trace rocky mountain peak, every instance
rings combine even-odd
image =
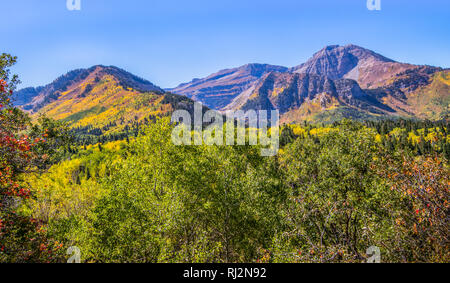
[[[327,46],[316,53],[306,62],[290,70],[296,73],[310,73],[328,77],[334,79],[344,78],[351,74],[354,69],[360,66],[371,65],[390,62],[393,63],[394,61],[367,49],[354,45],[350,44],[345,46],[333,45]]]
[[[265,64],[250,63],[236,68],[229,69],[225,69],[201,79],[197,79],[180,85],[175,88],[168,90],[177,94],[180,94],[201,102],[207,106],[216,109],[221,109],[228,105],[233,99],[251,87],[258,80],[266,74],[272,72],[285,72],[289,69],[285,67]]]

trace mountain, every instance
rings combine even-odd
[[[35,87],[37,88],[32,87],[28,87],[20,90],[19,91],[14,93],[12,99],[13,97],[13,102],[15,106],[23,106],[27,105],[27,106],[23,108],[27,108],[28,110],[32,108],[31,103],[33,99],[33,98],[37,97],[44,87]]]
[[[306,62],[289,70],[295,73],[306,73],[326,76],[332,79],[336,79],[345,78],[352,79],[358,82],[362,88],[367,88],[376,87],[384,84],[387,80],[400,73],[414,67],[414,65],[399,63],[391,59],[385,57],[372,51],[358,46],[350,44],[343,46],[335,45],[327,46],[316,53]]]
[[[450,93],[448,89],[448,71],[438,67],[415,65],[396,62],[372,51],[355,45],[342,46],[334,45],[323,48],[305,63],[291,69],[290,72],[322,75],[334,79],[353,79],[371,96],[395,111],[387,114],[411,118],[430,119],[443,119],[448,118]]]
[[[329,121],[340,118],[375,119],[394,116],[425,119],[445,119],[449,112],[448,70],[437,67],[416,65],[397,62],[368,49],[350,44],[345,46],[333,45],[324,47],[304,63],[292,68],[258,64],[251,64],[233,69],[224,70],[203,79],[196,79],[189,83],[181,85],[171,91],[190,97],[218,110],[255,109],[278,109],[288,121],[315,120]]]
[[[64,121],[79,132],[86,133],[94,133],[98,136],[104,134],[112,134],[126,131],[153,120],[158,116],[168,115],[177,109],[184,109],[192,113],[193,109],[193,101],[186,97],[168,93],[148,81],[133,75],[117,67],[97,65],[87,69],[74,70],[60,77],[51,83],[43,87],[22,89],[14,94],[16,105],[30,112],[35,119],[41,115]]]
[[[375,119],[399,117],[439,120],[448,118],[450,110],[450,70],[437,67],[407,64],[396,62],[372,51],[355,45],[338,46],[334,45],[323,48],[312,56],[308,61],[293,68],[263,64],[249,64],[236,68],[223,70],[202,79],[196,79],[169,90],[177,94],[172,94],[146,80],[133,75],[117,67],[97,65],[87,69],[80,69],[69,72],[46,86],[22,89],[13,95],[15,105],[23,108],[37,117],[42,114],[68,122],[71,126],[78,129],[95,128],[107,133],[125,131],[131,126],[145,123],[157,116],[169,115],[175,109],[193,110],[193,99],[202,102],[205,106],[218,110],[279,109],[283,122],[300,122],[304,120],[330,122],[343,118],[362,119]]]
[[[383,86],[368,90],[376,99],[393,108],[399,116],[436,120],[448,119],[450,112],[450,70],[427,66],[416,66],[396,75]]]
[[[361,89],[356,81],[349,79],[339,79],[333,80],[328,77],[312,74],[300,73],[286,73],[272,72],[261,78],[253,88],[237,97],[225,110],[274,110],[276,109],[280,111],[282,122],[299,122],[305,120],[310,120],[315,115],[323,111],[332,110],[338,108],[357,109],[371,115],[375,116],[386,115],[395,111],[389,107],[381,103],[365,91]]]
[[[162,89],[145,80],[114,66],[105,66],[99,65],[86,69],[79,69],[71,71],[55,80],[51,83],[45,86],[34,88],[27,88],[17,91],[13,96],[15,106],[20,106],[24,109],[36,112],[44,106],[54,101],[58,100],[62,93],[66,92],[70,89],[76,89],[81,83],[94,78],[98,80],[108,75],[115,77],[118,84],[125,88],[129,87],[142,92],[164,92]]]
[[[199,79],[195,79],[188,83],[181,84],[175,88],[168,90],[174,93],[186,96],[200,102],[209,107],[215,109],[221,109],[225,107],[237,96],[249,88],[260,78],[264,75],[273,71],[284,72],[288,71],[288,68],[284,67],[265,64],[249,64],[236,68],[222,70],[205,78]]]

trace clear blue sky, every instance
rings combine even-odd
[[[2,9],[2,27],[0,31],[0,52],[9,52],[19,57],[19,62],[13,71],[18,74],[23,82],[20,87],[43,85],[72,69],[89,67],[96,64],[115,65],[147,79],[162,87],[172,87],[196,77],[202,77],[221,69],[239,66],[251,62],[277,64],[290,67],[301,63],[325,45],[353,43],[371,49],[395,60],[411,63],[450,67],[450,0],[381,0],[382,11],[368,11],[365,0],[161,0],[81,0],[82,11],[67,11],[66,0],[0,0]]]

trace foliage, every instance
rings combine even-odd
[[[18,207],[21,201],[28,199],[32,196],[30,188],[21,182],[20,174],[31,171],[40,157],[34,148],[43,141],[38,137],[34,140],[22,133],[26,130],[29,119],[22,111],[12,108],[10,99],[15,85],[18,81],[16,75],[9,79],[10,72],[8,68],[16,62],[16,58],[3,53],[0,58],[0,262],[51,261],[58,261],[58,251],[62,247],[59,243],[46,239],[44,226],[41,221],[28,217],[17,212]]]
[[[368,234],[367,229],[379,230],[386,229],[383,225],[382,219],[388,211],[383,210],[383,201],[391,197],[390,192],[382,185],[382,181],[373,174],[369,174],[371,164],[375,156],[376,145],[373,130],[363,128],[359,129],[349,122],[338,127],[338,131],[331,131],[318,137],[297,140],[286,148],[284,153],[280,157],[280,163],[286,184],[289,189],[289,197],[283,207],[284,219],[287,229],[277,235],[275,249],[275,260],[280,261],[363,261],[366,247],[374,243],[373,238]]]
[[[378,167],[379,174],[387,179],[391,185],[391,189],[400,195],[404,204],[393,216],[395,220],[395,231],[392,246],[396,253],[405,261],[412,260],[422,262],[446,262],[450,261],[449,240],[449,197],[450,175],[449,167],[444,165],[437,157],[405,158],[389,158],[383,167]]]
[[[148,126],[136,139],[87,146],[68,160],[55,165],[45,174],[28,175],[28,181],[36,190],[36,199],[28,201],[28,212],[37,218],[49,223],[49,233],[56,239],[81,248],[84,262],[361,262],[367,259],[366,249],[371,246],[380,246],[383,261],[396,262],[448,262],[448,162],[444,155],[435,151],[432,159],[398,143],[392,146],[382,140],[377,128],[348,121],[325,127],[306,124],[285,126],[281,132],[282,148],[277,156],[270,158],[261,157],[258,146],[175,146],[171,141],[172,126],[165,117]],[[384,136],[392,136],[394,142],[408,131],[422,131],[395,126],[391,129],[387,128]],[[406,196],[409,186],[417,187],[417,175],[419,170],[427,189]]]
[[[77,246],[81,249],[84,262],[363,262],[367,260],[366,249],[371,246],[379,247],[385,262],[449,262],[448,203],[450,144],[448,121],[366,120],[362,123],[338,118],[351,116],[351,109],[330,107],[331,116],[323,115],[322,120],[330,124],[284,125],[281,131],[279,153],[272,157],[260,157],[260,146],[176,146],[170,141],[173,127],[166,116],[180,106],[192,111],[191,101],[175,95],[135,91],[111,75],[100,77],[85,77],[76,86],[65,89],[57,103],[51,103],[40,111],[60,121],[42,115],[31,120],[27,114],[11,106],[8,100],[17,81],[17,76],[10,77],[9,68],[17,59],[5,54],[0,59],[0,262],[37,262],[62,261],[62,247]]]

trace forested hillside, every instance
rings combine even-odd
[[[27,175],[25,180],[34,189],[35,197],[28,201],[24,212],[48,224],[48,234],[67,245],[80,247],[86,262],[360,262],[365,260],[365,250],[372,245],[381,247],[384,261],[401,262],[448,261],[448,226],[449,146],[448,125],[422,125],[404,122],[403,126],[394,123],[367,125],[347,121],[327,127],[304,126],[285,126],[281,138],[283,146],[278,155],[272,158],[260,157],[257,146],[174,146],[170,139],[172,127],[165,118],[151,125],[138,137],[128,143],[124,141],[92,146],[53,166],[44,174]]]
[[[61,94],[57,101],[41,108],[48,113],[59,113],[60,121],[43,116],[33,117],[12,105],[10,100],[17,78],[10,75],[9,68],[16,62],[14,57],[5,54],[1,56],[0,91],[0,262],[67,262],[66,249],[75,246],[80,249],[82,262],[92,263],[101,262],[366,262],[368,247],[380,247],[383,262],[446,262],[450,261],[449,238],[450,137],[448,121],[392,120],[358,122],[345,119],[327,124],[307,123],[281,125],[280,149],[274,157],[261,157],[259,145],[230,146],[222,145],[176,146],[171,139],[173,127],[167,114],[158,115],[135,128],[133,134],[111,139],[100,133],[94,141],[74,130],[86,125],[108,126],[115,113],[88,124],[89,114],[76,117],[62,110],[65,97],[72,99],[71,107],[96,107],[87,103],[83,94],[87,86],[81,83]],[[94,76],[85,78],[95,83],[88,93],[104,102],[97,107],[123,102],[128,96],[141,99],[159,99],[158,104],[143,104],[147,110],[156,111],[165,105],[188,105],[192,101],[174,95],[131,91],[118,86],[114,78],[107,75],[98,80]],[[131,104],[126,102],[125,117],[132,117]],[[105,87],[109,91],[113,86],[120,89],[107,95],[99,90]]]

